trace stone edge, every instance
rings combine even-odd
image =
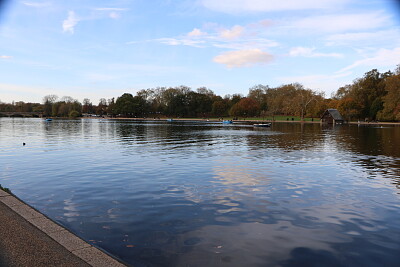
[[[68,251],[92,266],[119,267],[128,266],[100,249],[86,242],[62,226],[50,219],[46,216],[24,202],[14,195],[6,192],[0,189],[0,201],[10,208],[14,212],[22,217],[34,226],[68,250]]]

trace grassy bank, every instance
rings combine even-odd
[[[0,190],[2,190],[10,194],[11,194],[11,190],[9,188],[3,187],[2,187],[0,183]]]

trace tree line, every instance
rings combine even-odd
[[[193,118],[224,117],[266,117],[274,119],[275,116],[296,116],[302,119],[306,117],[319,118],[326,108],[337,108],[346,120],[365,120],[400,121],[400,66],[393,72],[380,73],[376,69],[366,72],[364,76],[353,81],[353,83],[340,88],[329,98],[325,98],[324,93],[305,88],[302,84],[296,83],[286,84],[273,88],[266,85],[257,85],[250,88],[246,96],[239,94],[227,95],[223,97],[217,95],[209,88],[201,87],[194,90],[188,86],[168,87],[159,87],[139,90],[136,94],[126,93],[116,98],[107,99],[101,98],[97,104],[93,104],[87,97],[81,103],[72,97],[66,96],[59,98],[55,95],[48,95],[43,98],[43,103],[30,103],[18,102],[9,104],[0,102],[0,112],[36,112],[41,113],[45,116],[60,117],[76,117],[84,115],[93,115],[117,117],[138,117],[157,118],[163,116],[170,117]]]
[[[375,69],[365,73],[363,77],[357,79],[351,84],[342,87],[337,90],[336,94],[332,97],[330,105],[337,108],[345,118],[349,120],[362,119],[388,121],[400,121],[400,66],[399,64],[394,72],[390,71],[382,73]]]

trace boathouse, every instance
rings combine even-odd
[[[323,114],[321,117],[321,123],[326,124],[343,124],[344,122],[344,120],[340,113],[337,109],[327,109]]]

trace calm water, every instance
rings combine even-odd
[[[400,266],[400,127],[347,126],[323,127],[318,124],[275,124],[269,129],[257,129],[245,124],[224,125],[216,123],[196,122],[177,123],[100,120],[57,120],[47,123],[39,119],[1,118],[0,123],[0,184],[9,188],[22,199],[91,243],[135,266]]]

